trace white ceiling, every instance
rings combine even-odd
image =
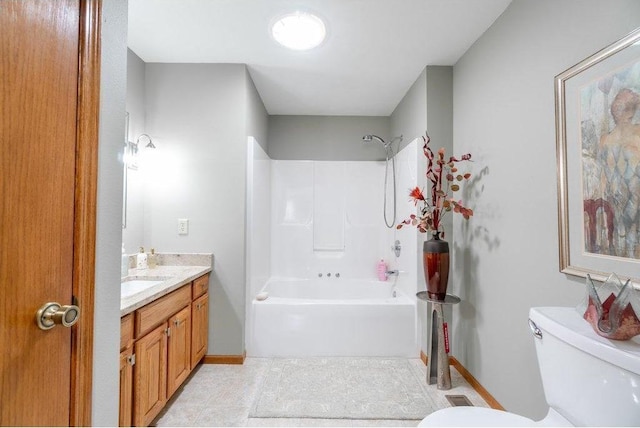
[[[129,19],[128,42],[130,48],[146,62],[227,63],[245,63],[269,114],[304,115],[346,115],[389,116],[426,65],[453,65],[507,7],[511,0],[129,0]],[[269,34],[270,24],[274,18],[295,10],[309,11],[323,18],[328,30],[327,40],[319,47],[307,52],[291,51],[278,45]]]

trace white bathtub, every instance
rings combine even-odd
[[[268,299],[261,301],[254,299],[252,303],[252,338],[249,355],[259,357],[367,356],[392,357],[415,357],[419,354],[416,339],[416,303],[398,290],[393,298],[393,282],[336,278],[314,280],[292,280],[270,279],[261,291],[268,293]]]

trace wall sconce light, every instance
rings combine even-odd
[[[143,146],[146,148],[155,149],[156,147],[153,143],[152,138],[147,134],[142,134],[136,139],[136,144],[139,145],[141,141],[139,140],[143,139],[142,144],[147,143]]]

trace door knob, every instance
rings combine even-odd
[[[77,322],[80,314],[80,310],[78,306],[74,305],[61,305],[55,302],[49,302],[42,306],[36,313],[36,321],[39,328],[43,330],[48,330],[59,324],[65,327],[71,327]]]

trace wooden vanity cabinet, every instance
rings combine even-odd
[[[119,426],[148,426],[165,406],[168,400],[186,379],[196,365],[206,353],[208,336],[208,285],[209,273],[190,283],[152,302],[121,318],[120,402]]]
[[[169,367],[174,365],[175,358],[180,359],[180,354],[175,352],[172,337],[172,333],[177,330],[172,324],[178,315],[190,308],[191,298],[191,285],[186,285],[150,303],[135,311],[135,346],[136,364],[134,368],[134,395],[133,418],[135,426],[148,426],[163,408],[172,392],[168,390],[170,376]],[[168,352],[171,343],[173,352]],[[180,332],[176,341],[180,341]]]
[[[190,374],[191,324],[191,305],[188,305],[150,333],[136,341],[135,350],[138,362],[135,373],[134,406],[135,426],[148,426],[163,408],[168,400]]]

